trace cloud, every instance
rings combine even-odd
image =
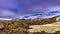
[[[1,16],[4,17],[2,16],[6,17],[10,16],[9,17],[19,18],[23,15],[38,14],[45,14],[52,11],[57,11],[55,10],[60,11],[60,7],[59,2],[60,4],[59,0],[44,0],[46,1],[40,0],[23,0],[25,1],[21,0],[0,0],[0,9],[2,8],[2,10],[0,10],[0,16],[1,18]],[[48,15],[54,15],[52,13],[50,14],[50,12]],[[21,16],[20,17],[20,15],[21,15]],[[40,15],[40,17],[41,17],[41,16]]]
[[[50,11],[52,12],[47,12],[50,13],[60,13],[59,11]]]
[[[60,6],[52,6],[47,8],[50,10],[46,11],[48,13],[45,15],[49,16],[51,16],[55,15],[60,14]]]
[[[37,16],[41,14],[39,14],[33,14],[30,16]]]
[[[12,11],[6,9],[2,9],[1,11],[0,9],[0,17],[3,17],[12,18],[17,16],[17,14]]]
[[[45,14],[31,14],[27,16],[28,15],[26,15],[22,18],[27,19],[33,18],[32,19],[38,18],[42,18],[46,16]]]
[[[48,7],[49,11],[59,11],[60,13],[60,6],[50,6],[52,7]]]
[[[47,12],[49,13],[45,15],[49,16],[52,16],[60,13],[59,11],[50,11],[52,12]]]
[[[36,18],[50,18],[55,16],[60,15],[60,12],[58,11],[51,11],[46,14],[32,14],[28,16],[24,16],[25,20],[26,19],[33,18],[31,19]]]
[[[22,18],[29,18],[31,16],[25,16]]]
[[[9,15],[14,15],[16,14],[8,10],[1,10],[0,14],[2,15],[9,16],[7,15],[11,16]]]
[[[48,9],[48,7],[44,7],[39,5],[40,6],[35,6],[29,9],[29,11],[33,14],[34,12],[34,14],[38,13],[39,14],[43,14],[47,13]]]

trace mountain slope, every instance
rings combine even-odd
[[[29,21],[29,23],[27,24],[33,25],[37,25],[48,24],[52,23],[57,22],[56,20],[59,16],[60,18],[60,15],[50,18],[45,18],[45,19],[38,21],[40,20],[33,21]]]

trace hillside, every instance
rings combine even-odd
[[[32,25],[37,25],[48,24],[55,22],[56,22],[57,17],[59,17],[60,15],[50,18],[46,18],[42,20],[35,20],[37,21],[31,20],[33,21],[30,20],[26,21],[27,24]]]
[[[22,19],[21,20],[10,20],[8,21],[8,20],[0,20],[0,34],[32,34],[32,33],[27,32],[27,29],[29,29],[29,25],[42,25],[42,24],[50,24],[50,23],[53,23],[56,22],[56,18],[59,17],[60,15],[51,18],[47,18],[42,20],[39,20],[38,19],[36,21],[33,20],[31,21],[31,19],[28,20]],[[46,32],[41,32],[41,34]],[[56,32],[59,33],[59,32]],[[37,33],[40,34],[40,33]],[[18,31],[18,32],[17,32]],[[7,33],[6,32],[7,32]],[[34,33],[33,34],[34,34]],[[35,33],[36,34],[36,33]],[[47,33],[46,34],[47,34]]]

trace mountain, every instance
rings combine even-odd
[[[24,33],[25,32],[24,29],[26,29],[26,30],[29,29],[29,25],[43,25],[43,24],[51,24],[52,23],[58,22],[56,21],[57,18],[60,17],[60,15],[56,15],[50,18],[46,18],[41,20],[37,20],[35,21],[33,20],[32,22],[30,19],[29,20],[18,20],[18,21],[15,21],[13,19],[11,21],[4,21],[6,19],[6,20],[10,20],[10,18],[1,18],[0,20],[2,20],[0,24],[4,24],[5,27],[2,27],[0,28],[1,32],[3,32],[3,29],[5,31],[5,29],[6,29],[6,31],[11,31],[10,33],[14,33],[17,30],[18,32],[16,32],[17,34],[18,32],[20,33],[20,32],[23,32],[23,33],[26,34]],[[31,15],[25,16],[25,18],[29,18]],[[35,18],[35,16],[32,17]],[[12,32],[12,29],[13,29],[13,32]],[[21,31],[21,30],[23,30]],[[45,33],[43,32],[43,33]],[[46,15],[45,15],[46,16]],[[3,19],[3,20],[2,20]],[[0,25],[1,26],[1,25]],[[6,28],[7,28],[7,29]],[[22,28],[22,29],[21,28]],[[2,29],[2,30],[1,29]],[[5,33],[5,32],[4,32]],[[29,32],[28,32],[29,33]],[[40,33],[40,32],[39,32]],[[41,32],[42,33],[42,32]],[[30,34],[31,34],[31,33]],[[37,33],[36,34],[37,34]]]
[[[58,21],[55,20],[59,17],[60,17],[60,15],[56,16],[55,16],[51,18],[46,18],[41,20],[33,21],[30,23],[28,24],[33,25],[39,25],[46,24],[50,24]]]

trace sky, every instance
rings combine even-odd
[[[0,0],[0,18],[20,18],[21,16],[33,14],[47,14],[48,12],[55,11],[60,11],[60,0]]]

